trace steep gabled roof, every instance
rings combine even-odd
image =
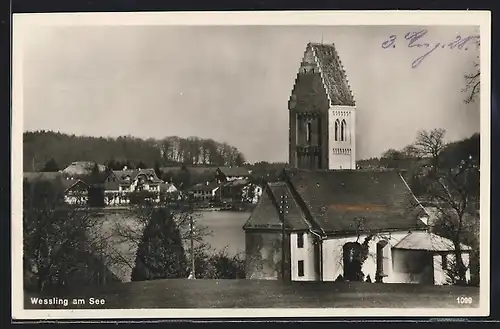
[[[421,208],[416,201],[411,191],[398,172],[394,171],[329,170],[322,170],[312,171],[295,169],[285,171],[288,182],[300,199],[313,220],[327,233],[362,231],[419,229],[425,227],[424,223],[418,218]]]
[[[151,175],[153,178],[152,182],[155,183],[162,183],[163,181],[158,178],[154,170],[154,169],[149,168],[147,169],[131,169],[125,170],[113,171],[113,173],[118,179],[120,183],[127,183],[126,177],[129,177],[131,181],[135,180],[139,175],[144,175],[149,178]]]
[[[87,188],[89,187],[88,184],[83,181],[79,179],[63,179],[62,182],[64,188],[66,192],[70,190],[79,186],[82,186],[83,188]]]
[[[163,192],[167,191],[172,188],[176,191],[177,191],[177,190],[176,186],[172,183],[161,183],[160,186],[160,190]]]
[[[234,180],[233,180],[223,184],[223,187],[241,187],[245,186],[249,184],[249,180],[247,179],[236,179]]]
[[[297,204],[294,200],[290,190],[284,182],[277,182],[275,183],[269,183],[264,187],[264,191],[256,207],[248,220],[243,227],[244,230],[251,229],[281,229],[281,220],[277,203],[281,201],[281,196],[287,196],[288,212],[284,215],[285,228],[289,230],[308,230],[309,228],[305,216]]]
[[[200,183],[193,186],[188,190],[193,191],[212,191],[220,186],[218,183],[207,183],[209,184],[204,183]]]
[[[349,85],[346,73],[340,59],[334,44],[309,43],[307,46],[306,53],[309,48],[312,50],[316,63],[317,64],[330,101],[330,105],[336,105],[355,106],[355,100]]]

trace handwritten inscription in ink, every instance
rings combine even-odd
[[[428,31],[424,29],[425,30],[407,32],[400,42],[397,35],[391,35],[381,43],[381,47],[384,49],[391,49],[402,46],[402,47],[422,49],[422,53],[412,62],[412,68],[416,68],[427,58],[433,53],[442,49],[451,50],[466,51],[474,47],[479,48],[480,40],[479,35],[473,35],[465,36],[457,35],[453,41],[432,42],[429,37],[426,37]]]

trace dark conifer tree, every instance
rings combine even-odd
[[[150,221],[144,231],[142,240],[138,247],[135,266],[132,272],[131,281],[139,281],[159,279],[180,278],[185,278],[187,275],[187,261],[180,233],[174,222],[173,217],[169,210],[162,208],[153,210]]]
[[[44,172],[58,172],[60,169],[56,162],[52,157],[44,166],[41,171]]]

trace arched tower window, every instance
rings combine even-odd
[[[346,121],[344,120],[342,120],[341,127],[341,141],[346,141],[347,139],[347,132]]]
[[[310,144],[311,142],[312,133],[311,128],[312,128],[312,124],[309,120],[309,122],[307,122],[306,127],[306,138],[307,144]]]
[[[339,129],[340,123],[338,119],[335,122],[335,141],[338,141],[339,139]]]

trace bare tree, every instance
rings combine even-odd
[[[446,145],[444,138],[446,131],[440,128],[438,128],[430,131],[422,130],[418,133],[416,140],[413,145],[413,150],[422,157],[426,157],[432,159],[432,165],[437,169],[441,152],[445,149]]]
[[[474,102],[478,96],[480,92],[480,65],[478,60],[473,65],[473,71],[464,75],[465,83],[466,84],[462,91],[468,94],[467,96],[464,101],[466,104]],[[481,39],[477,38],[476,44],[478,50],[480,46],[480,40]],[[479,60],[479,55],[477,59]]]
[[[468,231],[478,223],[471,222],[470,218],[476,218],[479,202],[479,161],[471,156],[461,160],[457,163],[440,161],[446,146],[444,139],[445,130],[441,129],[436,129],[430,132],[424,131],[420,132],[414,145],[421,154],[431,157],[431,169],[418,172],[423,187],[425,200],[437,210],[437,219],[432,225],[435,230],[453,241],[456,261],[455,270],[457,276],[456,283],[466,283],[466,266],[462,259],[462,244]]]
[[[61,186],[54,182],[42,181],[40,182],[24,183],[23,222],[23,259],[26,282],[31,282],[37,291],[42,292],[50,288],[62,287],[75,282],[82,284],[97,281],[101,283],[105,281],[107,276],[111,276],[99,261],[104,253],[103,247],[106,237],[92,234],[99,224],[99,219],[89,210],[74,207],[64,204]]]
[[[464,102],[468,104],[474,102],[478,96],[480,92],[480,66],[478,62],[474,63],[474,72],[470,73],[464,75],[466,85],[463,89],[463,92],[467,93],[467,95],[464,101]]]

